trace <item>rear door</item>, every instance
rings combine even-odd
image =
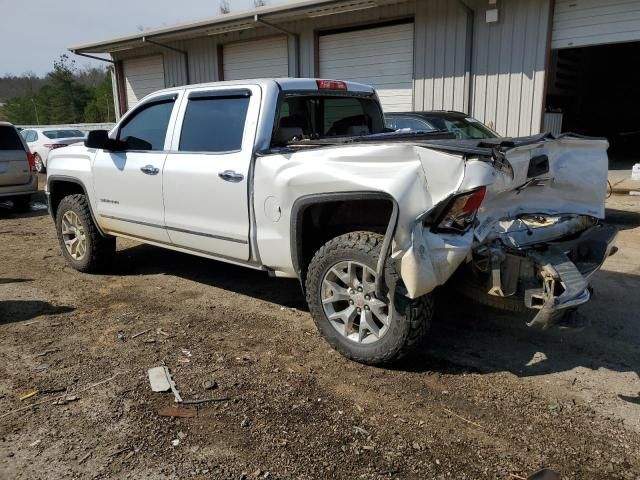
[[[235,86],[193,90],[183,99],[179,116],[182,120],[176,132],[172,149],[165,162],[163,183],[166,228],[173,244],[193,250],[240,260],[249,260],[249,224],[248,179],[259,112],[261,89],[256,86]]]
[[[10,125],[0,125],[0,186],[21,185],[29,183],[31,179],[31,173],[24,143],[16,129]]]

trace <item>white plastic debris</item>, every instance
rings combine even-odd
[[[181,403],[182,399],[178,391],[167,367],[163,366],[161,367],[154,367],[148,370],[148,374],[151,387],[153,392],[165,392],[170,389],[174,395],[176,403]]]
[[[640,163],[636,163],[638,164],[634,164],[632,168],[632,172],[631,179],[635,181],[640,181]]]
[[[152,391],[157,392],[165,392],[171,389],[171,386],[169,378],[169,373],[167,367],[154,367],[149,369],[148,372],[149,380],[151,385]]]

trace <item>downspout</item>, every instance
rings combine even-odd
[[[187,50],[183,50],[152,40],[145,36],[142,37],[142,42],[146,42],[159,47],[182,54],[184,58],[185,64],[185,73],[186,85],[190,84],[189,63],[189,59]]]
[[[473,64],[474,29],[475,17],[475,11],[468,5],[466,0],[458,0],[458,3],[467,11],[467,38],[468,46],[465,53],[466,56],[465,61],[465,70],[466,82],[467,84],[465,93],[467,97],[465,103],[466,113],[469,115],[473,115],[472,109],[473,105],[473,74],[472,70]]]
[[[118,67],[118,62],[112,59],[105,58],[81,52],[74,50],[70,50],[73,54],[100,61],[109,63],[113,65],[112,78],[112,85],[115,77],[115,88],[113,89],[115,93],[114,97],[115,119],[118,120],[124,111],[123,106],[123,91],[120,87],[121,73]]]
[[[296,32],[291,31],[279,26],[266,21],[257,14],[254,17],[254,22],[275,30],[290,36],[294,38],[295,49],[294,53],[296,65],[295,66],[295,76],[300,78],[300,35]]]

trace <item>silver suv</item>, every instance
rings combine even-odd
[[[0,201],[11,200],[16,210],[24,210],[28,208],[32,193],[36,193],[38,188],[38,180],[33,156],[29,151],[22,137],[11,123],[0,122]]]

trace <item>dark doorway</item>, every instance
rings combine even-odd
[[[557,50],[551,52],[547,89],[546,112],[562,113],[561,132],[573,132],[589,136],[606,137],[610,143],[609,155],[611,169],[630,170],[632,165],[640,161],[640,42],[625,43]],[[545,123],[550,120],[546,114]],[[556,114],[556,121],[561,120]]]

